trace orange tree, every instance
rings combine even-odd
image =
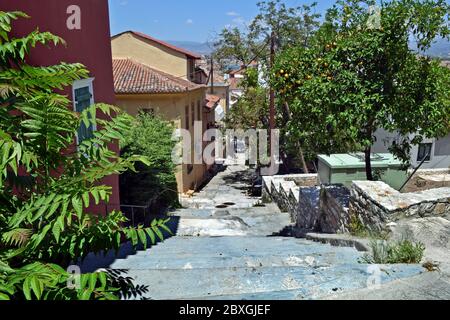
[[[425,137],[442,137],[450,131],[450,70],[440,66],[438,61],[410,49],[409,45],[411,36],[415,37],[418,51],[424,53],[437,37],[449,37],[449,5],[442,1],[396,0],[384,3],[379,8],[380,15],[374,15],[368,7],[376,5],[376,1],[339,1],[328,11],[325,21],[307,48],[300,46],[285,50],[279,55],[271,77],[272,84],[277,88],[280,99],[290,106],[291,118],[286,128],[287,134],[292,141],[300,141],[311,153],[323,153],[365,151],[367,178],[373,180],[370,156],[375,132],[380,128],[399,133],[402,139],[391,147],[391,151],[407,164],[411,145],[418,143]]]

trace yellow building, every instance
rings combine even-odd
[[[206,93],[207,87],[202,84],[196,83],[195,61],[201,57],[187,51],[168,44],[140,33],[129,31],[113,37],[112,42],[114,81],[117,104],[125,111],[132,115],[137,115],[140,111],[149,112],[159,115],[165,120],[173,122],[176,128],[189,130],[194,138],[194,121],[203,121],[203,131],[207,129],[208,124],[211,120],[211,104],[207,105]],[[185,193],[191,190],[195,190],[202,185],[205,180],[208,167],[204,164],[184,164],[178,167],[176,175],[179,193]],[[192,141],[192,151],[194,148],[194,141]]]

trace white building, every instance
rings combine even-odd
[[[410,156],[410,163],[414,168],[420,165],[424,157],[428,156],[421,169],[450,169],[450,135],[440,139],[426,139],[419,145],[413,146]],[[377,140],[373,147],[373,153],[387,153],[390,146],[394,143],[392,142],[400,140],[400,136],[396,133],[389,132],[383,129],[379,129],[375,135]]]

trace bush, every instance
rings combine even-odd
[[[364,263],[375,264],[413,264],[420,263],[423,258],[425,249],[424,244],[408,240],[404,240],[392,243],[385,241],[371,241],[371,253],[365,254],[362,260]]]
[[[389,236],[389,232],[385,230],[377,230],[375,231],[371,230],[361,222],[361,220],[355,215],[350,216],[350,221],[348,225],[349,233],[353,236],[361,238],[367,238],[377,240],[387,240]]]
[[[0,12],[0,158],[0,300],[46,299],[51,300],[103,300],[118,299],[122,288],[128,284],[109,272],[101,272],[80,275],[79,288],[68,288],[67,283],[73,276],[65,269],[73,262],[82,260],[90,253],[105,253],[112,249],[118,251],[123,240],[130,240],[136,249],[140,244],[145,248],[163,237],[161,230],[171,231],[166,227],[167,220],[154,221],[150,228],[129,228],[123,226],[127,220],[121,212],[114,211],[102,216],[91,213],[92,205],[108,204],[112,191],[111,186],[102,184],[103,178],[133,169],[136,163],[149,162],[142,156],[120,157],[110,148],[115,141],[120,141],[132,125],[133,118],[115,107],[102,104],[92,106],[79,113],[74,113],[68,108],[71,104],[67,97],[55,92],[71,85],[74,81],[88,77],[89,72],[82,65],[61,63],[53,66],[31,66],[26,63],[30,49],[36,44],[62,44],[63,40],[49,33],[34,32],[21,38],[10,38],[12,20],[27,17],[23,12]],[[73,147],[77,131],[83,123],[86,128],[95,127],[99,128],[88,138],[79,143],[77,149]]]
[[[369,233],[369,231],[367,229],[356,215],[352,215],[350,218],[350,222],[348,226],[349,231],[352,236],[361,237],[367,237]]]
[[[178,206],[178,199],[177,184],[175,176],[175,171],[176,167],[172,160],[172,152],[176,143],[172,138],[174,128],[171,124],[156,116],[151,115],[144,113],[140,113],[137,117],[131,129],[126,135],[121,147],[123,157],[127,157],[135,154],[139,154],[147,157],[151,161],[149,165],[141,163],[136,166],[137,172],[129,171],[124,174],[120,177],[120,181],[121,199],[123,204],[146,206],[152,204],[157,204],[164,207],[174,206]]]

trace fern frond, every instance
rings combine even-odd
[[[21,247],[25,246],[30,239],[32,234],[33,234],[33,230],[29,229],[23,229],[19,228],[3,233],[2,237],[2,241],[9,245],[15,246],[17,247]]]

